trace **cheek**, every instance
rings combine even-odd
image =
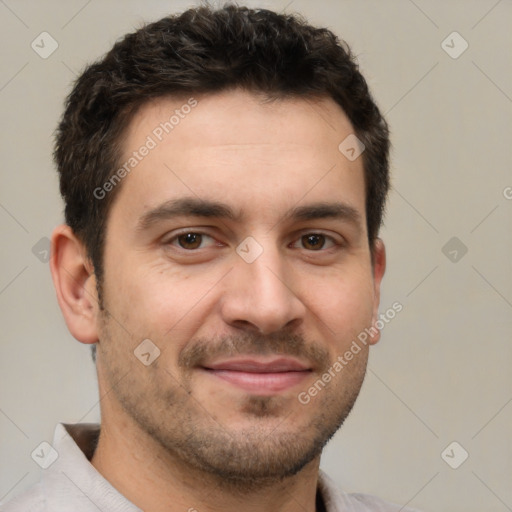
[[[111,299],[108,305],[112,307],[112,313],[125,323],[128,330],[138,339],[150,338],[159,346],[165,346],[171,341],[177,351],[199,329],[207,311],[211,306],[211,298],[214,294],[209,292],[219,280],[218,276],[205,271],[197,275],[193,275],[185,269],[172,269],[165,262],[147,266],[140,263],[129,265],[121,261],[111,274],[112,278],[109,282],[109,295]]]
[[[354,268],[348,272],[341,272],[327,280],[310,288],[308,295],[308,306],[325,325],[330,335],[336,339],[338,343],[348,343],[362,331],[371,324],[374,302],[373,278],[369,269],[362,268]]]

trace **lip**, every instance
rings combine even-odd
[[[222,370],[248,372],[261,373],[273,373],[310,370],[310,368],[296,359],[287,357],[261,358],[252,358],[245,357],[241,358],[234,358],[218,361],[208,364],[202,366],[212,370]]]
[[[310,375],[311,368],[295,359],[279,357],[270,359],[258,358],[237,358],[206,364],[201,368],[214,377],[225,381],[235,386],[251,393],[266,396],[275,394],[288,389],[297,385]]]

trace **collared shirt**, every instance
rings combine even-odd
[[[43,469],[40,481],[23,494],[0,506],[0,512],[140,512],[140,510],[113,487],[94,467],[90,462],[96,446],[100,428],[99,424],[79,424],[71,425],[57,424],[52,446],[45,444],[34,455]],[[335,483],[320,469],[318,484],[317,501],[317,512],[414,512],[413,510],[394,505],[372,496],[361,494],[347,494],[337,488]]]

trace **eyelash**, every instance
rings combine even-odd
[[[322,232],[314,231],[309,231],[301,234],[294,243],[301,240],[304,237],[310,235],[316,235],[325,237],[326,242],[331,242],[331,246],[327,248],[322,247],[321,249],[315,250],[303,249],[312,253],[318,252],[317,253],[325,252],[342,247],[344,244],[338,241],[333,237]],[[213,240],[215,239],[210,235],[201,231],[186,230],[176,234],[166,241],[164,245],[170,245],[183,252],[193,253],[205,248],[202,247],[194,249],[186,249],[172,243],[177,241],[179,237],[188,234],[199,235],[203,237],[207,237]]]

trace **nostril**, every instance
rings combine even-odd
[[[259,331],[259,328],[255,325],[250,322],[251,321],[244,320],[238,319],[240,320],[235,320],[230,324],[237,328],[245,330]]]

